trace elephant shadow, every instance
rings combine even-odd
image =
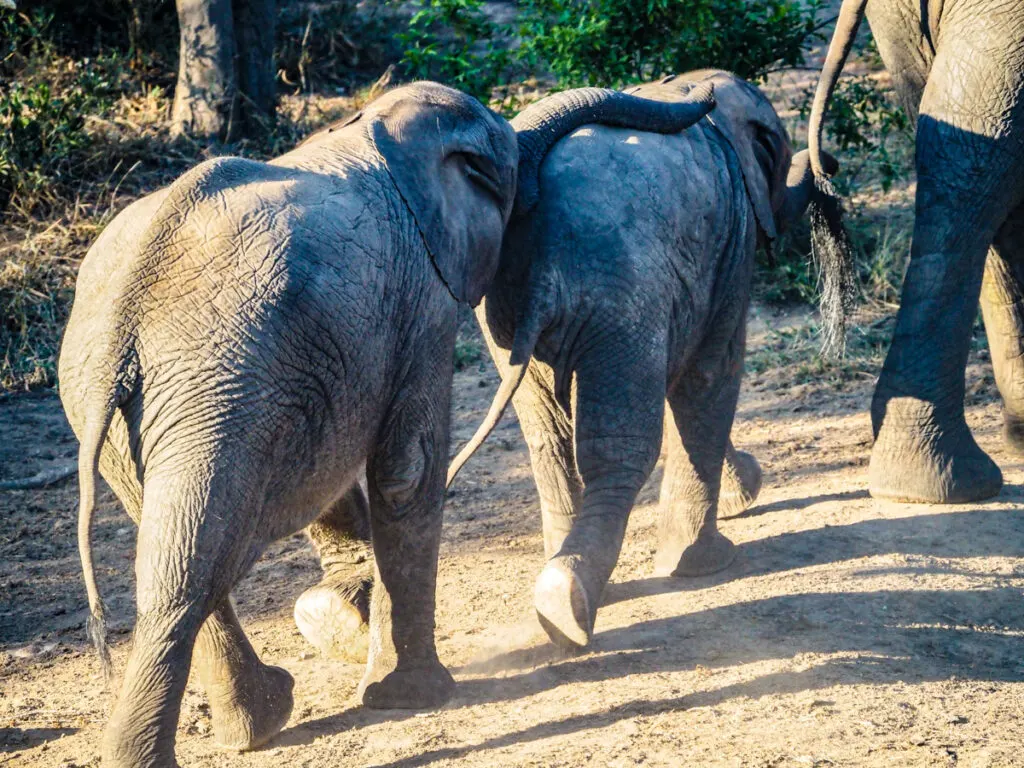
[[[1024,629],[1024,609],[1018,589],[1005,585],[1007,574],[986,574],[944,563],[943,559],[1018,556],[1024,551],[1024,525],[1015,526],[1016,511],[979,509],[892,519],[879,519],[790,533],[741,544],[737,563],[723,573],[697,579],[640,579],[608,585],[604,605],[668,593],[702,589],[732,581],[785,573],[793,570],[884,555],[903,555],[897,565],[868,566],[852,571],[854,577],[884,577],[892,574],[945,575],[995,579],[995,586],[984,589],[877,589],[872,591],[810,592],[756,598],[602,631],[599,623],[591,649],[570,657],[548,644],[504,652],[454,672],[481,676],[461,681],[451,709],[522,699],[571,683],[599,682],[653,672],[694,671],[699,665],[712,672],[762,661],[786,661],[804,653],[825,660],[813,668],[773,672],[752,680],[658,700],[637,700],[600,712],[583,714],[499,735],[474,745],[442,748],[387,764],[387,768],[410,768],[486,750],[604,727],[622,719],[699,706],[713,706],[735,698],[797,693],[828,687],[958,679],[1009,682],[1024,682],[1024,666],[1019,663],[1019,635]],[[297,726],[281,738],[295,742],[381,720],[411,717],[412,713],[367,713],[354,709]]]

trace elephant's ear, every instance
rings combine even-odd
[[[744,126],[750,130],[739,130],[727,119],[716,119],[713,112],[712,121],[725,136],[739,159],[747,194],[753,208],[758,225],[769,240],[776,239],[777,233],[773,205],[773,198],[776,192],[775,185],[779,176],[775,166],[780,160],[777,149],[770,141],[770,133],[762,131],[759,125]],[[783,186],[788,165],[787,159],[786,168],[782,168],[781,175]]]
[[[470,110],[406,99],[398,101],[370,119],[369,132],[398,191],[412,215],[440,277],[457,300],[475,306],[480,301],[497,271],[504,228],[510,212],[515,186],[515,139],[510,128],[504,134],[496,118],[490,125],[487,111],[478,114]]]

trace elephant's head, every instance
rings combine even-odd
[[[497,270],[503,233],[514,203],[518,154],[516,136],[507,122],[470,96],[438,83],[418,82],[389,91],[366,106],[361,112],[323,133],[355,133],[367,137],[382,158],[400,196],[411,213],[440,276],[456,299],[475,306],[481,299]]]
[[[811,205],[812,225],[817,229],[821,227],[822,211],[831,211],[835,207],[812,167],[813,154],[805,150],[792,157],[788,135],[772,105],[758,88],[732,74],[718,70],[701,70],[681,76],[684,81],[712,81],[718,105],[711,118],[727,137],[739,157],[747,190],[763,237],[769,241],[802,217]],[[816,237],[815,255],[821,278],[821,311],[823,322],[823,352],[838,356],[845,347],[845,318],[855,295],[855,279],[851,254],[848,243],[829,242],[833,247],[824,250]],[[821,153],[821,172],[830,176],[838,170],[837,160],[826,153]]]

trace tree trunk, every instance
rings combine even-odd
[[[198,138],[229,140],[234,130],[237,92],[234,62],[236,51],[231,0],[177,0],[180,35],[179,71],[174,101],[172,120],[172,131],[177,134],[186,133]]]
[[[234,30],[238,50],[237,61],[237,83],[240,96],[241,116],[247,136],[268,128],[273,124],[276,102],[276,71],[274,59],[276,8],[275,0],[234,0]]]

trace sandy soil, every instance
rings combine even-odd
[[[455,699],[439,711],[382,713],[361,709],[352,700],[361,667],[318,657],[303,641],[290,617],[293,600],[320,576],[309,546],[300,534],[275,545],[235,593],[249,635],[265,660],[285,667],[297,678],[295,714],[280,736],[260,752],[221,753],[210,739],[209,710],[194,683],[184,698],[178,740],[178,759],[187,767],[502,765],[971,766],[1024,765],[1019,745],[1024,734],[1024,520],[1024,465],[1005,454],[998,435],[999,413],[987,387],[973,395],[968,419],[981,444],[1003,467],[1007,484],[999,498],[984,504],[944,507],[875,503],[865,492],[871,377],[835,386],[818,380],[792,387],[786,369],[748,376],[734,435],[736,444],[757,454],[768,474],[757,506],[721,527],[740,547],[736,564],[717,576],[689,580],[649,579],[660,467],[638,501],[618,568],[607,590],[592,648],[576,657],[560,656],[546,640],[531,610],[533,581],[543,562],[538,508],[523,440],[510,418],[463,475],[447,506],[437,616],[439,653],[460,682]],[[94,766],[108,705],[96,658],[84,642],[85,603],[74,539],[76,484],[67,481],[45,490],[0,493],[0,764],[26,768]],[[47,395],[0,399],[0,479],[31,474],[73,456],[74,447],[54,397]],[[107,492],[98,522],[98,573],[114,617],[115,663],[123,665],[131,626],[134,529]],[[489,361],[456,375],[455,442],[468,438],[495,387]],[[758,309],[752,349],[778,342],[771,329],[782,321]],[[983,363],[974,361],[971,380],[982,380]]]

